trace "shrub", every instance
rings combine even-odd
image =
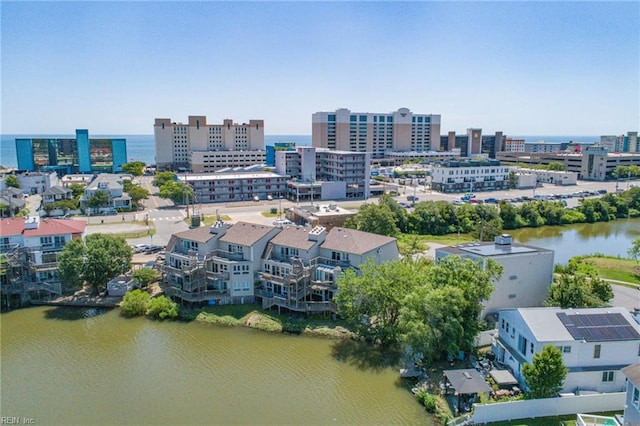
[[[144,315],[147,310],[147,305],[150,297],[148,293],[140,290],[136,289],[129,292],[124,295],[123,300],[120,306],[121,312],[124,316],[130,317]]]
[[[178,305],[169,298],[165,296],[160,296],[155,298],[148,300],[146,311],[146,315],[151,317],[163,319],[170,318],[174,318],[178,317],[179,313]]]
[[[416,393],[416,397],[426,408],[427,412],[431,413],[435,413],[437,405],[436,398],[435,396],[423,390],[421,390]]]

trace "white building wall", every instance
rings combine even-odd
[[[489,300],[484,303],[483,316],[501,309],[543,306],[548,293],[549,287],[553,280],[554,252],[540,251],[539,252],[516,254],[491,257],[503,266],[504,270],[501,278],[494,285],[495,289]]]
[[[335,200],[342,199],[346,198],[346,182],[342,181],[332,181],[328,182],[322,182],[321,191],[321,200]]]

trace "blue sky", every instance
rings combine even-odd
[[[153,118],[160,117],[186,122],[188,115],[206,115],[209,123],[221,123],[226,117],[238,122],[264,118],[266,134],[311,134],[311,113],[345,107],[357,112],[390,112],[404,106],[416,113],[433,113],[442,115],[442,133],[480,126],[486,134],[500,129],[508,135],[585,135],[619,134],[640,128],[640,2],[149,2],[31,2],[1,1],[1,133],[70,134],[77,128],[88,128],[92,134],[153,134]]]

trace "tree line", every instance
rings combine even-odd
[[[387,194],[382,195],[377,204],[366,204],[360,207],[359,213],[345,220],[345,227],[361,230],[367,232],[396,237],[402,234],[433,235],[444,235],[458,233],[467,233],[480,240],[490,240],[504,230],[549,225],[557,225],[577,223],[589,223],[614,220],[618,218],[640,217],[640,187],[633,187],[619,194],[610,193],[598,198],[582,199],[580,205],[574,209],[567,209],[561,201],[537,201],[525,202],[518,206],[502,200],[497,206],[484,204],[472,204],[466,203],[458,206],[446,201],[425,201],[417,203],[412,212],[407,212],[394,198]]]

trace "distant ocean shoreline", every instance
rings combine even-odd
[[[127,141],[127,155],[131,161],[142,161],[148,164],[155,164],[155,143],[153,135],[122,135],[112,134],[110,135],[90,134],[90,138],[125,138]],[[49,134],[45,135],[27,134],[2,134],[0,147],[0,165],[7,167],[13,168],[17,167],[17,162],[15,146],[15,138],[75,138],[74,134],[55,135]],[[508,135],[508,137],[523,139],[528,142],[544,141],[547,142],[567,142],[571,141],[584,143],[591,142],[598,142],[601,136],[514,136]],[[265,135],[265,145],[273,145],[277,142],[294,142],[299,146],[310,146],[312,138],[311,135]]]

